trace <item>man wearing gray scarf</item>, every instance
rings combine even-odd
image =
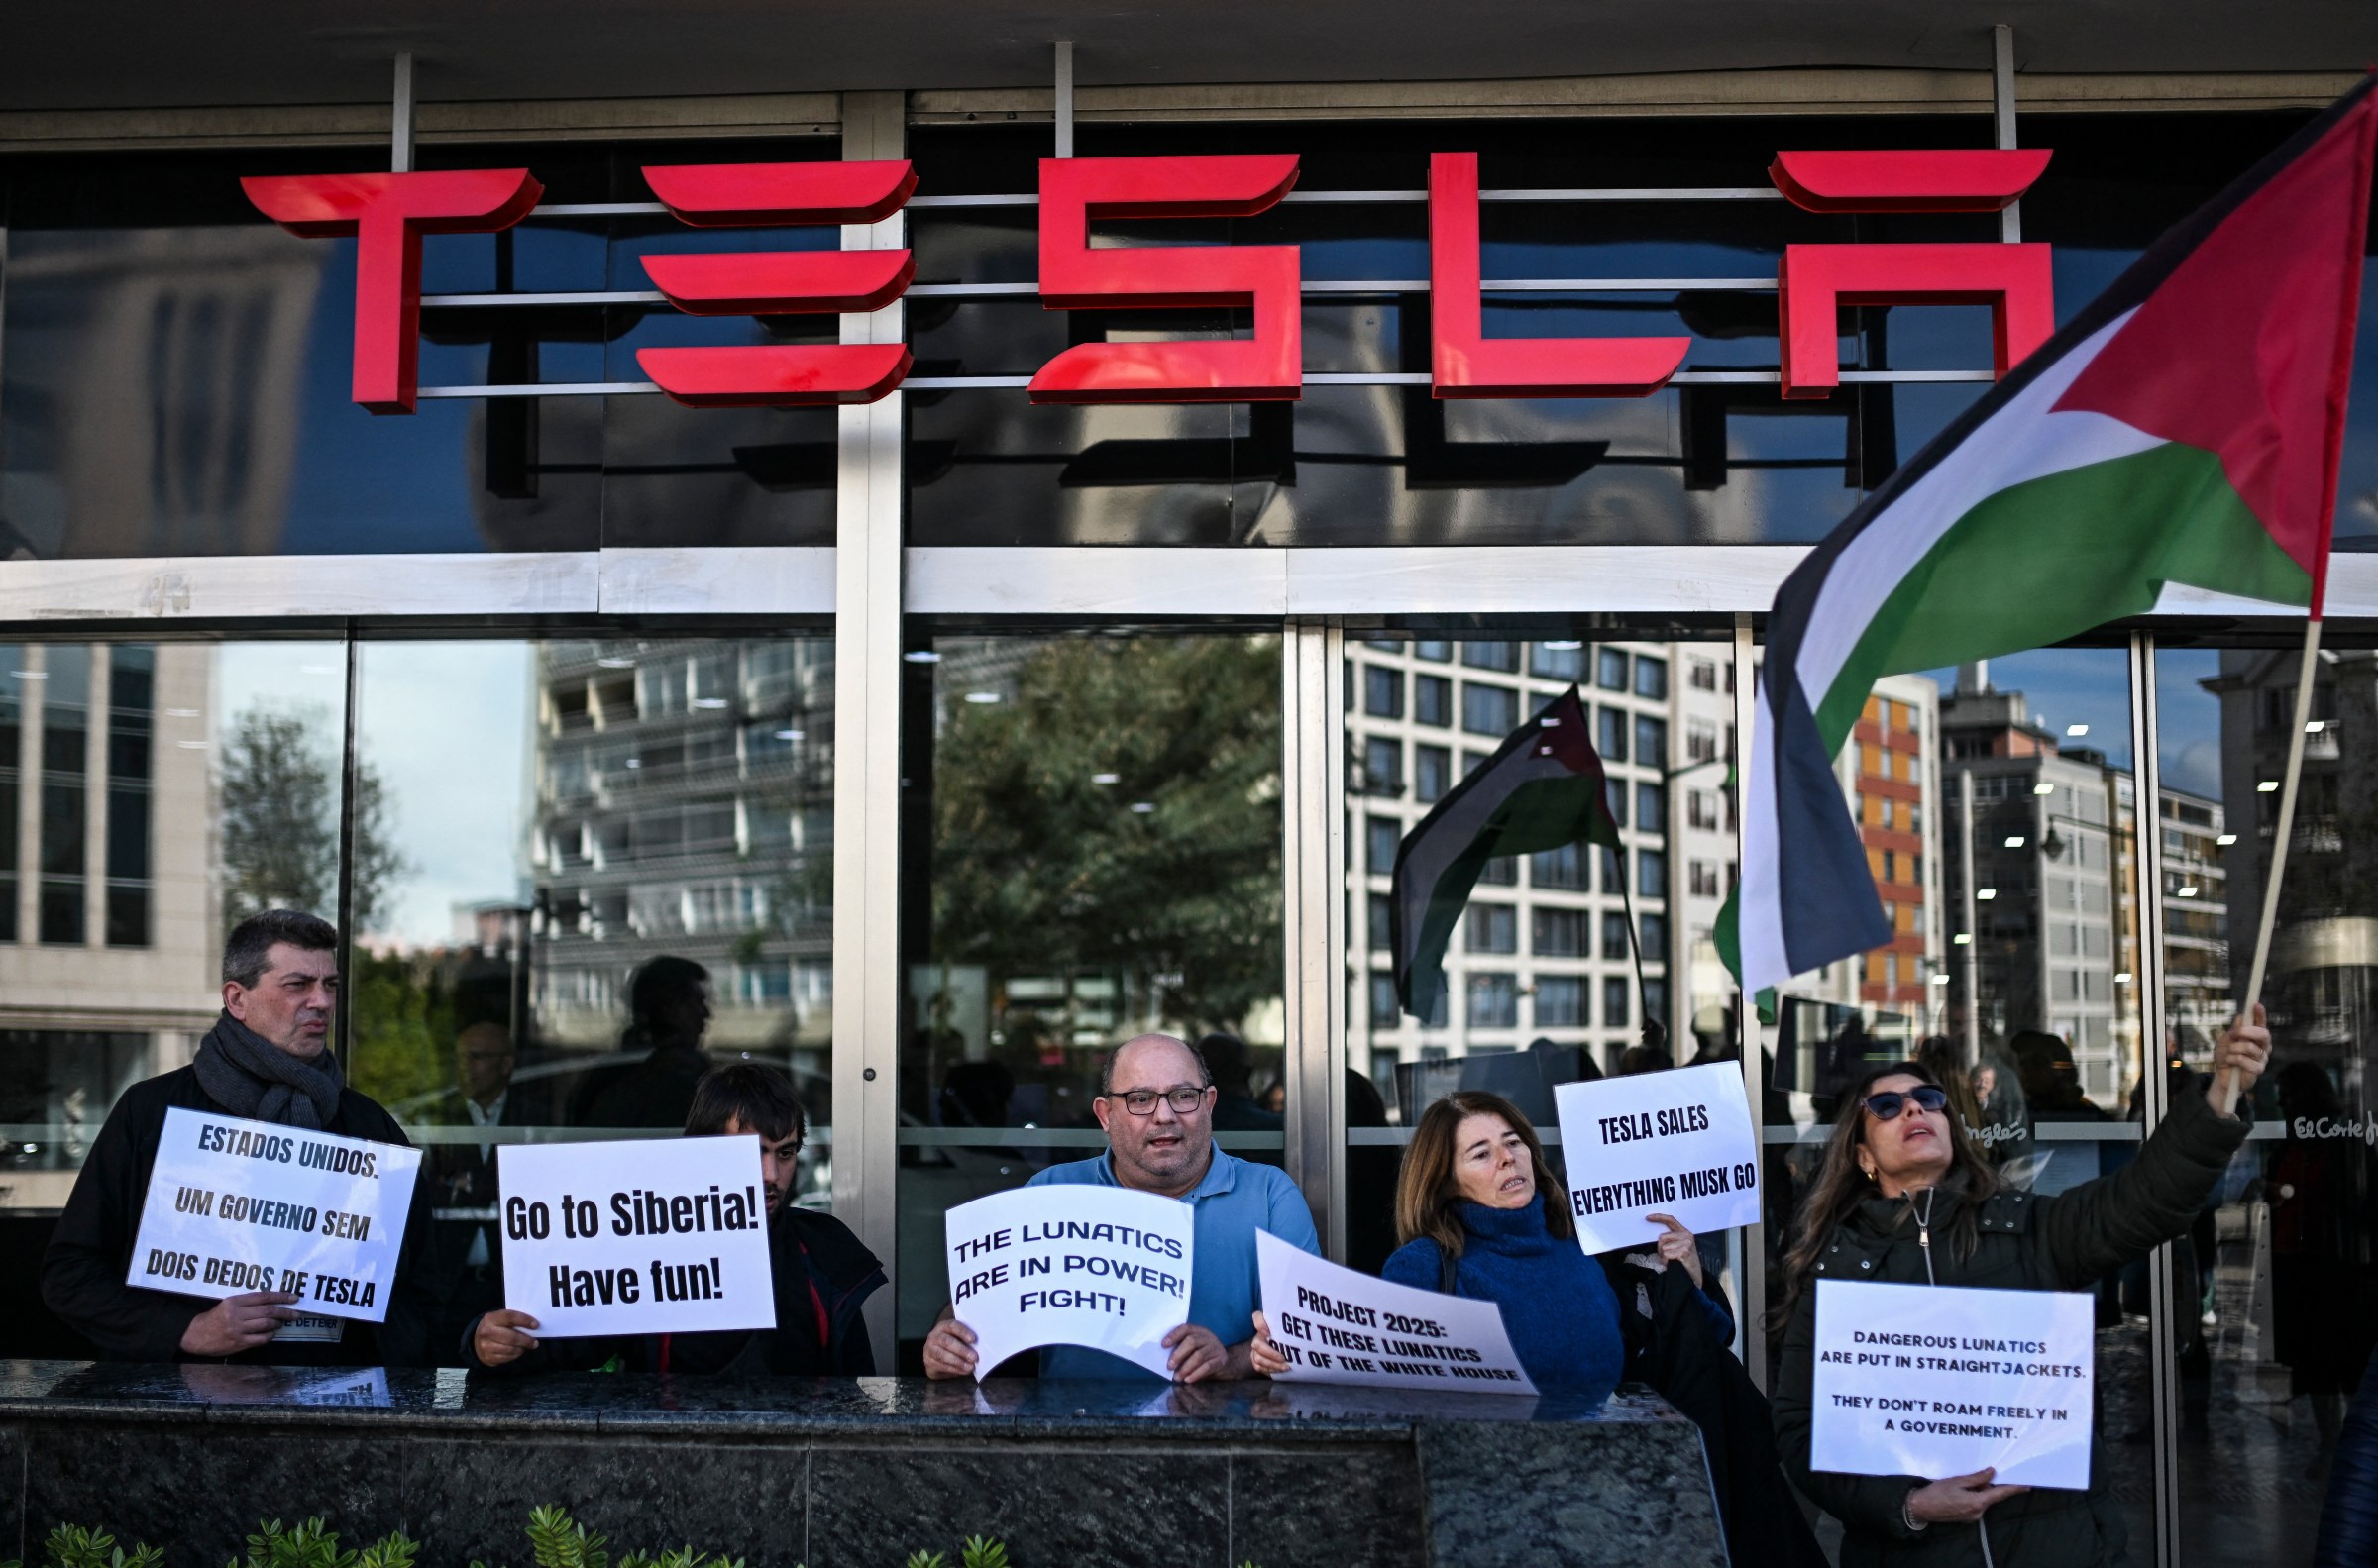
[[[227,940],[222,973],[223,1011],[189,1066],[134,1086],[115,1103],[84,1164],[46,1255],[41,1289],[50,1308],[111,1359],[153,1361],[219,1359],[281,1365],[403,1365],[424,1361],[433,1301],[415,1264],[426,1241],[427,1200],[417,1187],[384,1324],[301,1315],[285,1292],[253,1292],[211,1303],[126,1284],[154,1160],[167,1110],[179,1107],[399,1145],[408,1142],[394,1118],[371,1098],[347,1087],[328,1042],[337,1004],[339,936],[329,922],[293,910],[269,910],[242,921]]]

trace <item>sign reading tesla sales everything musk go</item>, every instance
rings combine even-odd
[[[499,1147],[497,1154],[505,1307],[536,1318],[542,1334],[577,1336],[770,1328],[776,1322],[759,1138],[745,1135]]]
[[[410,1148],[177,1107],[166,1111],[126,1282],[132,1286],[217,1299],[267,1290],[289,1292],[309,1317],[384,1321],[421,1156]]]
[[[1739,1065],[1717,1064],[1559,1086],[1555,1092],[1568,1191],[1567,1197],[1580,1242],[1587,1253],[1647,1245],[1660,1231],[1647,1216],[1664,1212],[1697,1234],[1759,1222],[1758,1148]]]

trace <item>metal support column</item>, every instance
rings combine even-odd
[[[1741,1249],[1737,1272],[1741,1299],[1737,1305],[1740,1351],[1753,1382],[1765,1392],[1768,1372],[1766,1260],[1768,1240],[1765,1223],[1740,1231]],[[1756,646],[1750,613],[1736,612],[1733,629],[1735,799],[1737,866],[1741,865],[1743,812],[1741,799],[1755,721]],[[1742,1065],[1754,1140],[1759,1141],[1763,1204],[1766,1181],[1764,1038],[1754,995],[1736,991]]]
[[[397,173],[412,172],[415,165],[415,111],[414,56],[408,52],[395,55],[393,75],[391,137],[391,171]]]
[[[2135,632],[2130,639],[2131,739],[2135,795],[2133,864],[2137,920],[2136,952],[2131,973],[2139,1027],[2142,1135],[2151,1136],[2169,1110],[2168,1053],[2165,1046],[2164,963],[2158,736],[2153,637]],[[2179,1427],[2182,1416],[2178,1354],[2182,1311],[2195,1316],[2198,1304],[2179,1301],[2175,1242],[2157,1246],[2148,1259],[2152,1433],[2154,1454],[2155,1558],[2160,1568],[2173,1568],[2179,1560]]]
[[[2007,24],[1997,24],[1993,30],[1993,80],[1994,144],[1998,149],[2010,150],[2017,146],[2014,83],[2013,28]],[[2011,203],[2001,212],[2001,240],[2007,243],[2020,242],[2019,202]]]
[[[899,943],[900,689],[903,589],[903,395],[897,390],[876,403],[839,409],[836,535],[832,1190],[835,1212],[890,1269],[896,1267],[896,1150],[902,979]],[[869,92],[842,95],[842,151],[845,160],[905,157],[905,93]],[[901,342],[904,310],[897,304],[876,312],[841,317],[841,342]],[[868,1300],[869,1336],[888,1365],[893,1353],[897,1280]],[[904,245],[905,221],[898,215],[876,224],[843,227],[843,249],[888,249]]]
[[[1074,44],[1070,41],[1057,41],[1054,46],[1054,157],[1069,158],[1074,157]]]
[[[1343,1262],[1345,1253],[1346,916],[1344,633],[1338,627],[1291,621],[1282,634],[1282,764],[1286,1052],[1285,1164],[1312,1208],[1328,1256]]]

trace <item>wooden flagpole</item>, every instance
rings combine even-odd
[[[2319,659],[2323,620],[2317,614],[2307,619],[2286,767],[2281,784],[2279,810],[2266,868],[2259,927],[2247,984],[2238,1011],[2239,1018],[2252,1021],[2264,983],[2286,861],[2288,855]],[[2233,1113],[2240,1092],[2233,1072],[2223,1068],[2213,1087],[2212,1105],[2223,1115]]]

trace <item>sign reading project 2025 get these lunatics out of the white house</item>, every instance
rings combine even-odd
[[[1660,1232],[1647,1216],[1664,1212],[1697,1234],[1759,1223],[1758,1150],[1739,1065],[1717,1063],[1628,1077],[1560,1085],[1555,1092],[1568,1191],[1566,1195],[1580,1242],[1587,1253],[1650,1245]]]
[[[1306,1253],[1269,1232],[1256,1231],[1261,1296],[1271,1339],[1290,1365],[1280,1381],[1533,1395],[1538,1392],[1510,1344],[1499,1307],[1493,1302],[1454,1297],[1370,1277]]]
[[[290,1292],[301,1309],[318,1316],[384,1321],[421,1156],[410,1148],[176,1107],[167,1111],[152,1170],[127,1284],[215,1300],[266,1290]]]
[[[505,1307],[534,1317],[541,1333],[565,1337],[772,1328],[776,1319],[759,1137],[743,1135],[499,1146],[497,1157]]]

